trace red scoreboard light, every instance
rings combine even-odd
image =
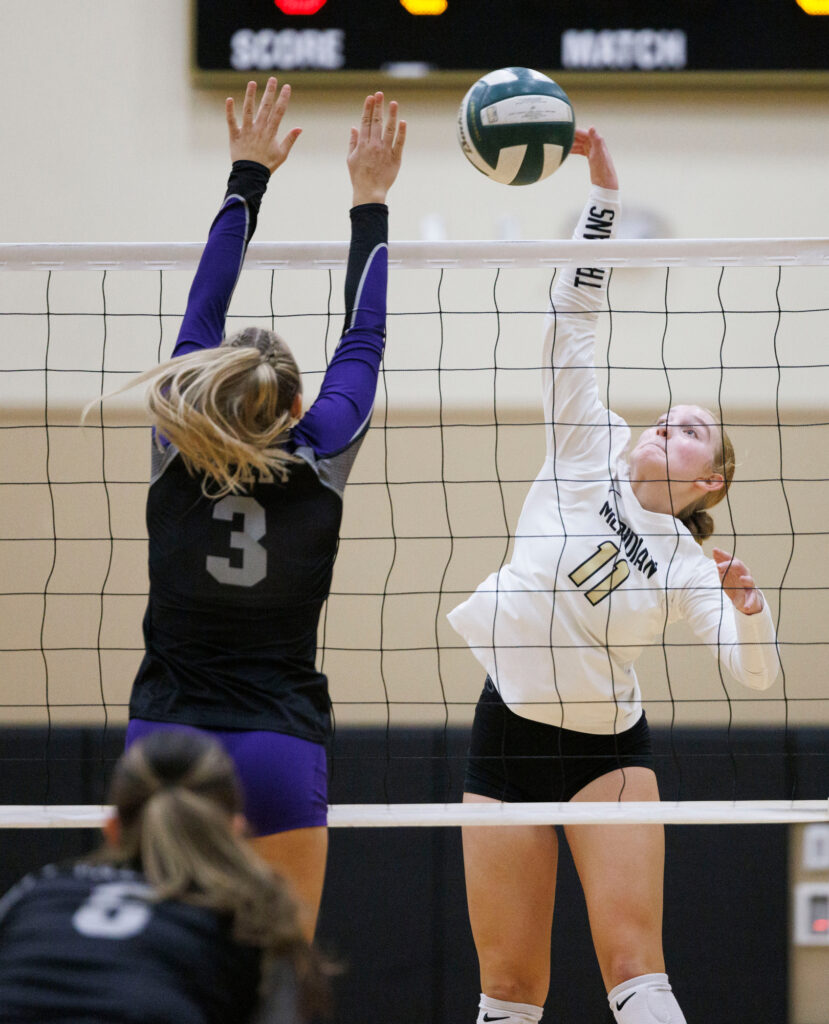
[[[275,5],[284,13],[288,15],[312,15],[321,9],[328,0],[274,0]],[[416,15],[440,15],[445,11],[448,5],[448,0],[398,0],[409,13]]]
[[[518,65],[539,69],[565,84],[578,75],[580,83],[608,85],[641,84],[644,79],[663,80],[704,76],[716,84],[829,84],[829,17],[814,17],[829,5],[829,0],[688,0],[628,0],[623,4],[592,4],[575,0],[378,0],[194,0],[193,71],[197,81],[209,85],[242,83],[246,78],[274,73],[297,84],[331,86],[336,83],[374,89],[405,79],[410,84],[470,84],[481,74],[499,67]]]
[[[276,7],[282,12],[287,15],[312,15],[318,12],[325,4],[328,0],[274,0]]]

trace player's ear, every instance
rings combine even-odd
[[[106,844],[112,848],[116,848],[120,845],[121,833],[121,824],[117,814],[114,814],[103,823],[102,830],[105,838]]]
[[[302,393],[298,392],[293,401],[290,410],[291,416],[295,419],[300,419],[303,411]]]
[[[724,486],[725,482],[723,475],[719,473],[713,473],[706,477],[698,478],[695,482],[702,490],[709,492],[719,490]]]
[[[247,838],[250,832],[248,823],[243,814],[237,813],[232,817],[231,828],[232,834],[238,838]]]

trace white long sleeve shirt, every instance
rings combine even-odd
[[[632,433],[625,422],[600,402],[594,367],[595,329],[606,291],[606,269],[583,267],[562,270],[545,323],[542,373],[547,457],[527,496],[517,526],[512,561],[482,582],[473,595],[448,615],[451,625],[466,641],[512,711],[530,719],[582,732],[610,734],[631,728],[641,715],[641,692],[633,664],[645,647],[661,642],[667,624],[683,618],[735,679],[756,690],[767,689],[779,671],[775,632],[768,608],[750,617],[737,611],[722,589],[716,567],[678,518],[642,508],[632,491],[626,454]],[[574,238],[611,238],[619,216],[619,193],[593,186]]]

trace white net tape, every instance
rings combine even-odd
[[[829,822],[829,801],[768,801],[593,802],[516,804],[508,803],[353,804],[330,807],[328,825],[337,828],[538,825],[615,824],[623,825],[655,823],[678,825],[787,824]],[[107,806],[83,805],[19,806],[0,806],[0,828],[99,828],[112,813]]]
[[[390,266],[410,268],[457,268],[462,269],[552,267],[586,263],[612,267],[699,267],[827,265],[829,261],[829,238],[799,238],[791,239],[672,239],[604,241],[599,250],[591,241],[497,241],[390,242]],[[204,243],[143,244],[139,243],[47,243],[41,244],[13,243],[0,245],[0,269],[10,271],[132,270],[195,270]],[[316,242],[288,243],[251,242],[244,266],[249,270],[328,268],[344,267],[347,259],[346,242]]]

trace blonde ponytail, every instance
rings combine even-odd
[[[114,394],[147,382],[146,402],[160,441],[162,437],[177,448],[190,474],[203,476],[202,489],[212,499],[243,491],[257,481],[286,481],[291,464],[300,461],[283,447],[296,420],[292,412],[296,398],[301,394],[301,375],[293,355],[280,337],[271,331],[250,326],[214,348],[204,349],[171,359],[139,375]]]

